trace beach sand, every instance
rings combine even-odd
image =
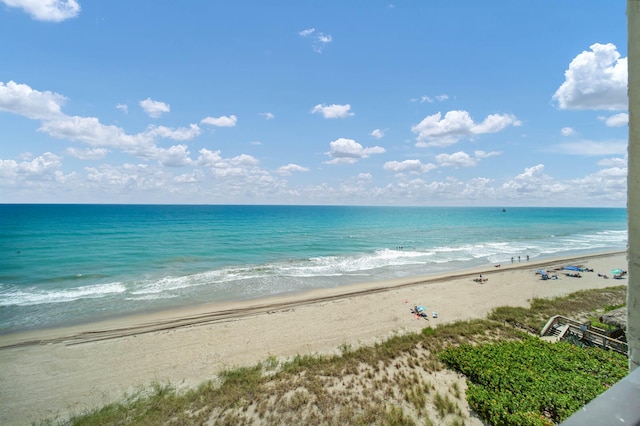
[[[559,296],[585,289],[626,285],[627,280],[604,279],[597,274],[609,274],[612,268],[627,269],[626,252],[578,257],[511,263],[437,276],[428,276],[319,290],[303,294],[242,303],[206,305],[71,327],[12,334],[0,336],[0,424],[28,424],[41,418],[79,413],[119,399],[126,393],[155,382],[171,383],[179,387],[194,386],[212,378],[223,369],[254,364],[270,356],[283,357],[321,353],[339,353],[340,345],[361,346],[383,340],[397,333],[417,332],[425,327],[474,318],[483,318],[494,308],[500,306],[528,306],[531,299]],[[539,269],[551,270],[565,265],[582,265],[596,271],[582,273],[582,278],[571,278],[558,271],[558,280],[542,281],[535,271]],[[423,304],[429,312],[429,321],[418,319],[409,312],[415,304]],[[488,280],[481,284],[473,281],[480,273]],[[431,318],[431,311],[438,312],[438,318]]]

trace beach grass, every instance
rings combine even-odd
[[[156,383],[125,396],[121,401],[76,414],[66,419],[48,419],[36,424],[49,425],[100,425],[214,424],[227,425],[311,423],[318,424],[450,425],[483,424],[469,408],[466,395],[468,383],[463,375],[446,367],[440,358],[444,350],[466,344],[472,347],[497,342],[518,342],[539,331],[550,316],[562,315],[578,319],[592,317],[614,306],[624,305],[626,298],[626,286],[587,290],[551,299],[533,299],[530,308],[501,307],[494,310],[487,318],[456,322],[425,328],[421,331],[394,335],[380,342],[355,348],[347,344],[340,345],[338,354],[328,355],[317,354],[297,355],[283,360],[272,356],[253,366],[228,369],[194,389],[182,390],[169,383]]]

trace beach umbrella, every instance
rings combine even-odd
[[[547,274],[547,272],[542,270],[538,270],[537,269],[536,274],[545,275]]]
[[[624,271],[621,269],[613,269],[612,268],[611,273],[615,275],[619,275],[623,274]]]
[[[582,271],[582,269],[576,266],[565,266],[563,269],[567,270],[578,271],[578,272]]]
[[[424,306],[420,305],[417,306],[417,311],[419,312],[426,311],[426,308]]]

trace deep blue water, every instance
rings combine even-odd
[[[348,284],[439,273],[495,263],[509,263],[513,257],[530,255],[531,259],[627,249],[627,209],[569,208],[508,208],[506,212],[498,208],[279,206],[98,205],[0,205],[0,333],[82,322],[148,310],[210,302],[241,300]]]

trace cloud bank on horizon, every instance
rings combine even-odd
[[[330,1],[323,5],[269,6],[250,0],[236,4],[199,4],[197,9],[145,1],[124,5],[117,2],[92,3],[73,0],[0,0],[0,39],[3,43],[4,65],[0,71],[0,126],[3,130],[0,157],[0,203],[237,203],[280,204],[626,206],[628,112],[625,2],[617,1],[606,7],[595,1],[527,5],[493,4],[481,8],[469,0],[464,11],[451,5],[367,3],[356,6]],[[535,38],[529,37],[538,25],[549,29]],[[349,23],[359,18],[357,30]]]

